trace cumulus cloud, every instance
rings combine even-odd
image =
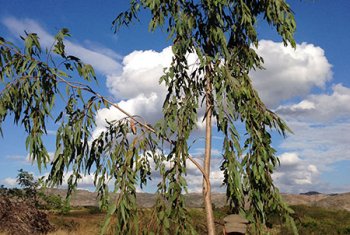
[[[95,174],[88,174],[86,175],[82,175],[82,178],[78,180],[78,188],[81,189],[85,189],[91,191],[95,189],[94,182],[94,180]],[[65,173],[63,177],[62,186],[60,187],[67,188],[68,186],[68,180],[71,175],[72,175],[72,171],[69,171]]]
[[[319,172],[317,166],[311,164],[304,160],[299,157],[298,153],[294,152],[286,152],[279,156],[280,162],[280,167],[278,167],[276,172],[272,175],[275,182],[281,191],[291,193],[289,192],[298,193],[303,192],[313,186],[318,180]]]
[[[312,44],[305,43],[297,44],[295,51],[291,46],[284,47],[283,43],[279,43],[267,40],[261,40],[259,43],[258,54],[264,58],[264,70],[251,71],[252,80],[262,99],[269,107],[273,108],[277,106],[282,102],[294,97],[302,97],[308,94],[310,90],[314,87],[324,88],[327,81],[329,81],[332,77],[331,66],[325,56],[323,49]]]
[[[161,98],[165,98],[166,89],[164,85],[159,84],[159,79],[163,74],[165,68],[169,67],[172,59],[172,52],[171,47],[166,47],[162,52],[157,52],[152,50],[140,51],[135,51],[124,57],[122,73],[117,76],[109,75],[107,78],[106,84],[112,94],[116,97],[122,99],[130,99],[142,94],[147,97],[155,93]]]
[[[350,119],[350,88],[345,87],[341,84],[333,85],[331,94],[314,94],[310,95],[304,100],[296,104],[286,105],[279,106],[276,111],[290,120],[296,120],[314,122],[323,122],[340,121]]]
[[[304,43],[298,44],[296,50],[289,47],[285,48],[281,43],[263,40],[260,44],[258,51],[259,54],[264,57],[266,70],[259,71],[255,71],[251,73],[254,84],[259,91],[263,99],[270,107],[274,108],[279,107],[278,111],[282,111],[282,103],[292,98],[299,97],[306,97],[312,88],[316,87],[321,88],[325,88],[326,82],[332,78],[331,66],[326,58],[322,49],[311,44]],[[135,51],[128,55],[123,60],[123,66],[121,74],[117,75],[107,76],[107,86],[112,94],[118,99],[123,100],[118,104],[131,113],[139,115],[143,117],[149,122],[153,122],[162,116],[161,109],[166,92],[164,85],[159,85],[159,78],[163,73],[164,69],[170,65],[172,54],[171,48],[169,47],[159,52],[151,50],[143,51]],[[310,162],[304,167],[299,166],[304,162],[298,157],[303,155],[290,155],[292,156],[282,158],[283,165],[275,175],[283,175],[280,182],[289,183],[286,181],[290,177],[297,177],[289,184],[310,186],[313,181],[313,176],[317,176],[320,171],[317,165]],[[96,119],[99,127],[103,128],[105,124],[105,120],[113,120],[124,117],[115,108],[99,110]],[[201,175],[196,171],[190,170],[188,180],[191,191],[200,191],[202,187]],[[292,107],[295,110],[301,109],[312,112],[317,106],[314,101],[308,99]],[[216,189],[220,190],[219,186],[222,182],[222,174],[220,170],[214,167],[214,174],[218,184],[214,183]],[[205,124],[200,117],[197,124],[200,132],[204,130]],[[198,147],[192,151],[193,155],[199,155],[203,148]],[[213,155],[220,155],[220,150],[214,150]],[[283,146],[283,150],[289,151],[290,149]],[[292,143],[291,138],[284,143]],[[190,60],[195,61],[194,57]],[[192,162],[187,165],[191,166]],[[204,112],[199,114],[204,115]]]
[[[313,162],[312,159],[305,158],[301,158],[297,152],[285,152],[279,156],[281,164],[272,175],[273,180],[282,193],[292,193],[296,194],[311,191],[317,191],[323,193],[334,193],[349,192],[349,185],[340,184],[340,185],[334,182],[325,180],[322,174],[326,173],[326,174],[335,169],[329,169],[327,170],[319,168],[318,162]],[[293,162],[293,165],[288,163]]]
[[[129,113],[133,115],[138,115],[145,119],[149,123],[154,124],[155,121],[160,119],[162,114],[161,109],[162,104],[162,100],[157,93],[153,93],[148,97],[143,94],[141,94],[135,97],[118,103],[118,106]],[[107,125],[106,121],[110,122],[115,120],[119,120],[127,116],[114,107],[109,108],[104,108],[97,111],[95,118],[96,123],[96,127],[92,135],[93,137],[97,137],[105,128]]]
[[[262,40],[258,52],[264,59],[265,70],[252,72],[253,82],[263,100],[287,121],[294,133],[280,143],[279,147],[281,166],[273,176],[283,192],[299,192],[313,190],[331,191],[335,189],[332,185],[333,179],[328,179],[320,176],[333,169],[331,165],[339,161],[350,161],[350,153],[348,147],[350,136],[350,128],[349,124],[350,118],[350,89],[342,84],[333,84],[329,90],[327,84],[332,78],[332,67],[325,56],[323,49],[312,44],[305,43],[297,44],[296,50],[278,43]],[[317,94],[309,94],[315,88],[321,89]]]
[[[213,156],[211,160],[211,168],[210,179],[211,187],[213,192],[224,192],[224,188],[221,186],[223,185],[224,175],[220,168],[221,165],[223,160],[222,157]],[[198,193],[202,192],[203,185],[202,187],[202,185],[203,177],[201,173],[197,168],[192,162],[188,161],[187,164],[189,170],[188,170],[186,178],[188,185],[188,191],[191,193]],[[196,157],[195,160],[203,165],[202,163],[203,159],[204,158]],[[216,153],[216,150],[212,151]]]
[[[120,75],[108,75],[107,77],[106,84],[111,94],[116,98],[122,100],[118,104],[119,106],[131,114],[140,116],[145,119],[146,122],[153,124],[162,117],[162,107],[167,91],[165,85],[159,83],[160,77],[164,74],[164,70],[171,64],[173,54],[171,47],[168,47],[159,52],[153,50],[135,51],[124,57],[122,71]],[[108,121],[117,120],[126,116],[113,107],[102,109],[97,113],[96,118],[97,127],[95,133],[100,133],[106,125],[106,120]],[[199,131],[203,131],[205,124],[203,120],[204,110],[200,109],[197,124]],[[187,55],[188,63],[192,66],[196,66],[197,57],[193,54]]]
[[[265,40],[261,40],[258,52],[259,54],[264,57],[266,70],[258,70],[251,73],[254,84],[259,91],[264,101],[271,107],[276,107],[285,100],[298,96],[304,96],[314,87],[324,87],[326,82],[332,78],[331,66],[328,62],[322,49],[311,44],[304,43],[298,44],[296,51],[292,48],[283,46],[283,44]],[[135,51],[124,57],[122,72],[118,75],[108,75],[106,84],[110,92],[118,99],[122,99],[122,104],[130,110],[136,111],[134,114],[140,115],[151,122],[162,116],[161,109],[166,92],[165,86],[159,83],[159,79],[163,73],[164,69],[170,65],[172,56],[173,55],[170,47],[158,52],[152,50],[140,51]],[[101,120],[110,120],[102,115],[104,114],[108,117],[112,116],[117,117],[117,111],[112,109],[102,111],[98,116],[98,123],[102,124]],[[200,131],[204,130],[205,124],[200,117],[197,124]],[[189,64],[194,63],[197,58],[193,55],[189,55]]]
[[[172,57],[171,47],[169,47],[160,52],[157,52],[152,50],[140,51],[135,51],[124,57],[122,71],[120,75],[108,75],[107,77],[106,84],[111,94],[116,98],[121,100],[118,104],[121,108],[133,115],[138,115],[145,119],[146,122],[154,124],[154,122],[162,117],[162,105],[166,94],[166,90],[165,86],[159,84],[159,80],[163,73],[164,69],[170,65]],[[103,130],[106,125],[106,121],[117,120],[126,116],[121,113],[115,107],[101,109],[97,112],[96,119],[97,128],[94,133],[95,136]]]
[[[188,193],[202,193],[202,184],[203,178],[201,173],[195,165],[189,160],[186,161],[187,171],[187,175],[185,176],[188,186]],[[224,177],[223,172],[219,169],[221,164],[222,159],[214,157],[211,162],[211,168],[212,170],[210,176],[212,191],[215,192],[223,192],[224,190],[222,187]],[[137,186],[137,192],[147,192],[152,193],[156,192],[157,185],[162,179],[159,173],[155,168],[153,160],[149,159],[151,168],[151,180],[148,181],[146,186],[142,189]],[[93,182],[94,174],[85,176],[79,181],[78,187],[84,189],[93,189]],[[198,163],[202,164],[202,158],[198,157],[193,157]],[[67,186],[66,182],[68,177],[71,173],[66,174],[63,186]],[[111,189],[113,188],[113,180],[111,180],[109,184]],[[170,167],[171,163],[167,163],[165,167]]]
[[[282,166],[294,166],[296,165],[301,161],[299,157],[296,153],[286,153],[282,154],[279,158],[280,162]]]
[[[325,163],[328,163],[340,160],[350,160],[350,153],[347,146],[350,138],[350,110],[349,106],[350,98],[350,89],[340,84],[333,85],[331,94],[316,94],[310,95],[304,100],[296,104],[285,105],[277,107],[277,112],[285,118],[294,131],[294,135],[289,136],[281,145],[282,148],[290,150],[295,149],[304,155],[314,159],[321,160]]]
[[[350,98],[350,89],[340,84],[332,85],[332,90],[330,94],[323,93],[310,95],[300,102],[293,104],[285,105],[277,107],[277,112],[284,117],[294,133],[285,139],[279,146],[282,151],[297,153],[305,161],[313,165],[306,169],[310,172],[318,172],[320,175],[337,169],[333,169],[335,163],[342,161],[346,164],[350,161],[350,151],[349,147],[350,133],[350,110],[349,106]],[[327,193],[336,190],[346,191],[344,189],[333,187],[336,183],[336,179],[328,178],[323,177],[323,181],[319,180],[304,188],[310,190],[323,190]],[[292,179],[296,176],[289,171],[283,173],[288,178]],[[281,172],[285,169],[282,166]],[[294,156],[294,160],[299,161]],[[291,156],[290,161],[293,159]]]
[[[350,137],[350,123],[334,123],[326,125],[320,125],[316,124],[295,122],[290,125],[295,133],[283,141],[280,147],[287,151],[297,151],[302,156],[315,162],[316,164],[324,167],[337,161],[346,160],[350,160],[350,149],[348,149]]]
[[[86,63],[90,64],[98,71],[105,75],[110,74],[116,74],[120,72],[121,67],[120,63],[116,60],[111,56],[110,49],[101,47],[95,47],[95,50],[89,49],[83,46],[73,42],[66,40],[65,44],[67,53],[78,57]],[[40,39],[40,43],[45,47],[50,47],[54,41],[54,37],[43,28],[40,24],[35,21],[31,19],[18,19],[11,17],[2,19],[2,24],[6,26],[13,36],[18,37],[19,35],[23,35],[25,31],[29,33],[37,33]],[[106,53],[107,50],[110,53]]]

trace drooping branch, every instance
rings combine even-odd
[[[35,53],[39,53],[42,50],[28,50],[34,54],[22,54],[19,49],[15,47],[1,38],[1,46],[3,50],[13,54],[13,57],[9,56],[10,54],[2,54],[2,56],[8,56],[4,59],[9,63],[3,65],[2,69],[6,68],[8,71],[0,70],[3,80],[6,76],[11,77],[12,81],[8,83],[0,93],[0,95],[7,91],[19,82],[27,79],[37,81],[41,76],[36,76],[32,73],[37,68],[43,71],[48,71],[48,78],[52,79],[56,84],[63,83],[76,90],[86,91],[99,99],[103,104],[112,106],[128,117],[133,122],[138,125],[146,131],[152,133],[157,134],[155,129],[145,122],[140,121],[136,117],[120,107],[119,105],[109,100],[105,97],[91,88],[91,87],[81,82],[73,81],[69,81],[62,76],[62,72],[54,68],[52,70],[48,64],[37,59],[34,57],[40,55]],[[81,66],[79,59],[74,57],[65,55],[63,41],[63,34],[60,38],[56,37],[47,56],[47,63],[52,56],[51,51],[54,47],[55,52],[62,56],[65,60],[59,65],[67,63],[71,61],[76,62]],[[187,159],[195,165],[202,174],[208,185],[209,183],[208,177],[203,168],[192,156],[188,155]],[[29,71],[23,70],[24,71],[12,70],[12,65],[14,68],[16,64],[23,64],[23,69],[25,64],[29,67]],[[166,136],[159,134],[157,136],[170,144],[174,144],[174,142]],[[32,37],[36,40],[36,35],[29,34],[28,37]],[[35,47],[40,48],[40,44],[36,44]],[[13,77],[16,73],[19,77],[15,78]],[[58,47],[55,43],[59,43]],[[71,68],[70,66],[66,68]]]
[[[156,130],[148,124],[142,122],[135,118],[136,117],[123,109],[117,104],[109,100],[100,94],[93,90],[88,86],[87,85],[81,86],[84,84],[80,84],[80,86],[76,85],[71,82],[68,81],[61,77],[60,80],[68,85],[73,88],[87,91],[101,99],[101,101],[110,105],[114,107],[124,114],[133,121],[138,124],[143,128],[150,132],[155,133],[156,133]],[[207,185],[209,185],[209,182],[208,175],[203,168],[192,156],[188,155],[189,156],[186,156],[198,169],[202,174],[205,180]],[[160,138],[173,145],[173,141],[168,138],[168,137],[161,135]]]

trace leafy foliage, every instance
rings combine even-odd
[[[108,215],[102,233],[106,230],[113,215],[117,216],[115,234],[140,233],[138,225],[139,215],[136,205],[136,185],[144,186],[150,178],[150,161],[153,161],[162,178],[158,186],[158,200],[153,212],[158,234],[191,234],[196,233],[188,219],[188,212],[185,207],[183,192],[187,192],[186,173],[186,159],[193,160],[189,154],[188,141],[198,119],[198,111],[206,100],[207,108],[206,118],[212,114],[216,121],[217,128],[224,135],[222,168],[225,177],[224,182],[227,188],[227,199],[232,209],[239,212],[254,224],[256,234],[266,222],[266,212],[276,211],[288,221],[292,221],[289,215],[292,211],[283,203],[278,191],[273,184],[271,175],[278,162],[271,144],[270,130],[274,129],[284,135],[289,129],[281,119],[265,107],[252,85],[249,75],[250,70],[262,68],[262,59],[256,53],[254,48],[258,47],[258,38],[256,30],[257,21],[262,19],[274,27],[281,36],[284,43],[296,46],[293,37],[295,24],[292,12],[284,0],[242,1],[212,0],[177,0],[173,1],[159,0],[130,0],[130,9],[118,15],[113,24],[116,30],[123,25],[129,25],[137,16],[141,9],[150,11],[151,17],[149,27],[152,31],[160,27],[166,30],[168,37],[172,42],[173,58],[171,65],[160,80],[166,84],[168,91],[163,107],[164,117],[154,128],[128,113],[84,83],[96,79],[93,68],[74,56],[65,54],[64,38],[70,36],[67,29],[62,29],[56,36],[51,49],[42,51],[38,36],[33,33],[25,34],[23,50],[0,37],[0,80],[2,87],[0,94],[0,125],[11,114],[16,124],[22,124],[28,135],[26,145],[32,159],[41,167],[51,163],[51,171],[47,181],[49,186],[62,184],[65,172],[71,170],[68,182],[70,193],[84,174],[93,174],[95,185],[100,197],[102,207],[108,206]],[[95,138],[90,135],[94,127],[94,115],[101,105],[115,107],[125,114],[125,118],[109,122],[105,131]],[[56,136],[56,149],[53,159],[50,158],[42,138],[47,134],[46,125],[50,121],[59,124]],[[62,98],[65,106],[60,113],[55,114],[56,98]],[[118,194],[114,202],[109,199],[109,183]],[[194,53],[198,59],[194,66],[189,64],[187,56]],[[246,131],[242,135],[237,131],[237,125],[244,125]],[[209,175],[197,164],[207,181]],[[164,143],[170,144],[169,151],[165,152]],[[247,195],[249,208],[244,208]]]
[[[172,63],[160,81],[165,83],[168,88],[168,93],[163,106],[164,120],[157,128],[161,135],[174,136],[172,150],[176,158],[175,165],[178,176],[174,183],[180,186],[173,195],[177,194],[181,202],[181,190],[186,188],[186,184],[180,182],[181,175],[186,173],[185,159],[189,154],[187,150],[187,141],[197,122],[199,108],[201,104],[200,100],[206,100],[210,110],[215,118],[218,130],[224,134],[223,151],[224,160],[222,167],[225,177],[224,183],[227,187],[227,198],[232,208],[239,212],[256,225],[254,233],[259,233],[261,225],[266,224],[266,211],[277,210],[281,216],[291,221],[289,214],[293,212],[283,203],[278,191],[273,184],[271,175],[278,162],[271,144],[270,130],[275,129],[283,135],[289,130],[285,123],[276,115],[265,106],[254,89],[248,74],[252,70],[262,68],[263,59],[257,55],[254,48],[258,47],[258,37],[256,27],[258,20],[264,20],[275,28],[286,46],[289,42],[295,48],[295,42],[293,36],[295,25],[294,17],[290,8],[284,0],[266,1],[188,0],[167,1],[131,0],[129,10],[119,14],[113,22],[116,31],[123,25],[128,25],[138,17],[138,12],[144,9],[150,12],[152,17],[149,24],[150,31],[160,27],[167,32],[169,38],[172,42],[173,58]],[[187,56],[194,53],[198,59],[195,67],[188,64]],[[236,128],[240,123],[244,124],[246,132],[241,135]],[[249,210],[244,209],[244,196],[248,196]]]
[[[93,139],[91,133],[95,125],[94,120],[94,114],[102,105],[119,107],[96,92],[89,86],[80,81],[72,75],[78,76],[83,81],[95,80],[95,73],[91,66],[83,63],[79,58],[66,54],[63,39],[69,35],[67,29],[62,29],[56,36],[51,50],[42,51],[37,34],[30,33],[23,37],[24,45],[23,51],[4,39],[0,37],[0,80],[3,89],[0,94],[0,124],[12,114],[15,124],[22,124],[28,135],[26,142],[26,146],[32,160],[37,162],[40,169],[50,163],[52,168],[47,181],[48,186],[61,185],[65,174],[69,169],[73,173],[68,177],[69,193],[77,186],[78,180],[85,174],[94,174],[95,182],[103,206],[110,204],[109,214],[116,212],[121,219],[118,227],[121,232],[137,230],[137,227],[130,227],[130,220],[137,226],[136,199],[136,184],[144,185],[149,177],[150,171],[149,157],[155,155],[157,143],[151,133],[147,132],[148,126],[122,110],[128,117],[109,123],[105,132],[101,133],[97,138]],[[48,152],[43,142],[43,138],[47,133],[46,124],[53,121],[59,125],[56,135],[56,149],[53,159],[49,158]],[[112,180],[114,185],[114,191],[120,193],[116,202],[109,201],[108,194],[109,190],[108,185]],[[54,109],[57,97],[62,99],[65,105],[64,109],[57,115]]]
[[[28,188],[35,189],[38,187],[38,182],[34,180],[34,178],[33,174],[29,173],[30,172],[25,171],[22,169],[20,169],[18,174],[17,177],[17,181],[20,186],[24,188]]]
[[[301,234],[349,234],[350,230],[350,212],[343,210],[336,210],[332,208],[324,208],[313,206],[297,205],[292,207],[296,213],[293,216],[295,219],[298,230]],[[283,226],[282,227],[279,234],[293,234],[287,227]],[[277,225],[277,221],[270,221],[273,223]],[[279,217],[276,215],[275,219]]]
[[[26,198],[30,198],[35,200],[36,202],[37,190],[39,186],[39,181],[34,179],[34,176],[28,172],[23,170],[24,169],[20,169],[17,178],[18,185],[22,187],[25,193]]]

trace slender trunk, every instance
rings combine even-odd
[[[205,146],[204,169],[206,175],[207,175],[209,182],[208,184],[203,178],[203,190],[204,202],[207,220],[207,227],[209,235],[215,235],[214,215],[213,214],[211,195],[210,178],[210,168],[211,152],[212,130],[212,93],[212,86],[209,73],[207,73],[206,95],[206,137]]]

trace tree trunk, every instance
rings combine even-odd
[[[208,182],[203,179],[203,190],[204,202],[207,220],[208,235],[215,235],[214,215],[213,214],[211,195],[210,178],[210,168],[211,152],[212,130],[212,105],[213,107],[212,98],[212,86],[209,73],[207,73],[206,83],[206,137],[205,146],[204,169],[206,176],[207,174]]]

